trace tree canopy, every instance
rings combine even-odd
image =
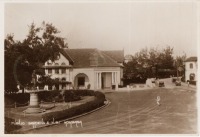
[[[42,22],[41,26],[37,27],[33,22],[29,27],[29,31],[28,34],[25,38],[24,40],[20,41],[14,40],[14,35],[7,35],[7,36],[4,41],[5,51],[5,91],[8,92],[12,92],[17,91],[17,85],[19,85],[23,87],[29,86],[31,85],[31,81],[33,70],[36,74],[40,75],[44,75],[44,71],[40,69],[42,68],[41,67],[47,60],[51,60],[53,61],[58,58],[57,57],[61,48],[67,48],[67,44],[65,42],[65,38],[59,36],[60,31],[54,26],[50,23],[48,23]]]
[[[144,79],[152,77],[157,77],[160,70],[160,73],[162,70],[166,71],[173,70],[174,68],[174,63],[173,50],[174,49],[169,46],[166,46],[164,49],[160,50],[159,50],[156,48],[149,48],[151,49],[145,48],[142,49],[138,52],[134,54],[136,55],[132,55],[132,60],[127,63],[124,63],[125,68],[124,69],[124,78],[127,79],[136,79],[138,82],[140,79]]]

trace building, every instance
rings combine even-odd
[[[59,82],[52,88],[61,89],[68,89],[74,87],[72,88],[79,89],[84,89],[88,88],[93,89],[111,89],[113,84],[118,86],[123,84],[121,80],[123,76],[123,70],[124,52],[123,50],[109,51],[101,51],[97,49],[64,49],[60,51],[60,56],[59,54],[58,59],[53,62],[49,61],[47,61],[43,67],[45,70],[45,74],[46,74],[50,75],[52,79],[57,79]],[[48,87],[49,90],[53,87]],[[70,82],[71,84],[68,83]]]
[[[185,80],[188,81],[188,80],[193,81],[197,81],[197,68],[198,70],[197,66],[198,68],[197,61],[197,57],[190,57],[186,59],[185,62]]]

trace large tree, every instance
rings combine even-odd
[[[38,27],[33,23],[29,26],[29,30],[28,34],[24,40],[22,41],[15,41],[13,35],[8,35],[5,40],[5,91],[10,92],[16,91],[16,85],[19,85],[23,87],[30,86],[32,86],[31,80],[33,73],[40,75],[44,75],[44,71],[41,71],[41,67],[47,60],[51,60],[54,61],[58,57],[60,49],[67,47],[67,45],[64,38],[58,35],[60,31],[54,26],[50,23],[46,23],[44,21],[40,27]]]
[[[161,75],[161,73],[167,73],[164,71],[168,71],[169,74],[170,70],[174,69],[174,65],[173,50],[174,49],[169,46],[168,46],[161,50],[156,49],[158,48],[149,48],[151,49],[146,48],[142,49],[134,55],[132,56],[132,60],[127,63],[124,63],[124,78],[127,79],[135,79],[136,81],[140,79],[145,79],[151,77],[155,77]],[[163,69],[163,72],[157,73],[160,71],[162,71]]]

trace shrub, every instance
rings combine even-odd
[[[72,91],[78,96],[94,96],[94,91],[93,90],[89,90],[85,89],[87,90],[70,90]]]
[[[79,96],[94,96],[94,91],[92,90],[65,90],[62,95],[62,92],[58,90],[54,90],[52,91],[41,91],[37,93],[38,95],[39,101],[50,102],[56,101],[57,102],[61,102],[65,100],[67,102],[80,100],[82,98]],[[30,93],[19,93],[17,94],[6,94],[5,97],[5,103],[6,107],[10,107],[9,105],[13,105],[11,107],[15,107],[14,106],[13,104],[16,102],[17,104],[26,104],[23,106],[29,105],[24,103],[27,103],[30,99]],[[21,106],[23,105],[19,105]]]
[[[59,96],[60,95],[60,91],[58,90],[55,90],[51,91],[44,91],[38,92],[38,96],[40,101],[51,102],[55,100],[56,96]]]
[[[173,77],[172,80],[173,83],[176,82],[177,78],[175,77]]]
[[[91,85],[89,83],[87,86],[87,89],[90,89]]]
[[[14,104],[16,102],[18,104],[24,104],[28,105],[26,103],[28,102],[30,98],[30,94],[28,93],[20,93],[16,94],[5,94],[5,106],[8,106]],[[15,105],[11,106],[14,107],[14,106]]]
[[[182,78],[181,76],[181,81],[184,82],[185,82],[185,76],[183,76]]]
[[[66,102],[76,101],[81,99],[79,95],[75,94],[74,91],[68,90],[70,91],[65,91],[64,96],[65,103]]]
[[[106,96],[102,93],[97,91],[95,93],[94,91],[95,97],[96,98],[92,101],[86,103],[79,106],[74,107],[69,109],[65,109],[60,111],[52,112],[44,114],[43,115],[42,117],[45,122],[49,121],[49,122],[53,120],[54,117],[54,120],[59,120],[69,118],[74,116],[79,115],[86,112],[90,111],[99,107],[103,105],[104,105],[105,97]]]
[[[190,81],[188,82],[192,85],[196,85],[196,81]]]

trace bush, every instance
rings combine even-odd
[[[184,75],[181,79],[182,82],[185,82],[185,78]]]
[[[15,125],[11,122],[15,122],[13,121],[15,120],[7,117],[5,117],[5,133],[9,133],[10,132],[21,128],[21,126],[19,125]]]
[[[67,102],[76,101],[81,99],[79,95],[75,94],[74,91],[65,91],[64,94],[64,98],[65,102]]]
[[[54,120],[59,120],[69,118],[74,116],[79,115],[86,112],[93,110],[103,105],[104,105],[105,97],[106,96],[102,93],[97,91],[93,93],[95,94],[95,100],[88,102],[79,106],[77,106],[72,108],[59,111],[47,113],[45,115],[44,113],[42,117],[45,122],[49,121],[49,122],[53,120],[54,117]]]
[[[57,90],[52,90],[54,91],[41,91],[37,93],[38,95],[39,101],[50,102],[57,101],[55,102],[59,102],[66,101],[67,102],[80,100],[82,98],[79,96],[93,96],[95,95],[93,90],[65,90],[62,96],[61,91]],[[6,94],[5,97],[5,104],[7,108],[9,105],[13,105],[10,107],[14,107],[13,103],[14,105],[15,101],[17,104],[25,104],[24,106],[29,105],[24,103],[28,103],[26,102],[30,101],[30,93],[19,93],[17,94]],[[19,105],[21,106],[23,105]]]
[[[78,96],[94,96],[95,95],[93,90],[66,90],[68,91],[72,91]]]
[[[173,83],[175,83],[177,79],[176,77],[173,77],[172,80]]]
[[[190,81],[188,82],[192,85],[196,85],[196,81]]]
[[[17,93],[19,94],[13,93],[15,94],[5,94],[5,106],[8,106],[14,104],[16,102],[18,104],[25,104],[28,105],[26,104],[30,99],[30,94],[28,93]],[[14,106],[15,105],[11,106],[14,107]]]
[[[40,101],[50,102],[54,101],[56,97],[60,95],[60,91],[58,90],[55,90],[51,91],[42,91],[37,93]]]

